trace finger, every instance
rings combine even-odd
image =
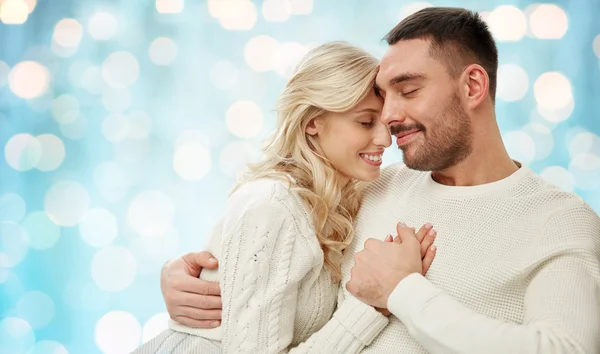
[[[431,245],[433,246],[429,247],[422,261],[422,275],[425,275],[429,269],[432,263],[436,253],[437,249],[435,245]]]
[[[437,233],[435,229],[431,228],[427,233],[420,245],[421,245],[421,257],[423,258],[425,255],[427,251],[433,243],[435,239]]]
[[[182,279],[178,285],[177,289],[179,289],[182,291],[197,294],[208,296],[221,296],[220,286],[218,282],[213,282],[207,281],[193,277],[187,277]]]
[[[393,242],[393,239],[391,235],[387,235],[384,240],[384,242]]]
[[[430,223],[426,223],[426,224],[422,226],[416,234],[416,237],[419,242],[422,242],[424,238],[432,227],[432,224]]]
[[[393,239],[393,243],[394,242],[398,244],[401,244],[402,242],[401,238],[398,236],[397,236]]]
[[[218,267],[218,262],[209,251],[203,251],[201,252],[194,252],[186,254],[182,258],[188,267],[193,270],[198,270],[198,275],[202,268],[215,269]]]
[[[183,292],[176,295],[173,302],[174,304],[182,306],[188,306],[200,309],[208,310],[213,309],[222,309],[222,298],[219,296],[205,296],[187,292]]]
[[[177,317],[172,320],[174,320],[186,326],[194,328],[202,328],[207,329],[214,328],[220,326],[221,322],[220,321],[210,320],[198,320],[182,316]]]
[[[398,223],[397,228],[398,236],[400,239],[402,244],[403,243],[417,243],[414,232],[408,227],[403,223]]]
[[[222,310],[206,310],[192,307],[188,306],[178,306],[174,312],[177,313],[177,316],[181,316],[193,319],[202,321],[203,320],[221,320],[222,316]]]

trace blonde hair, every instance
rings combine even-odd
[[[295,73],[279,98],[277,106],[278,120],[276,129],[263,149],[264,161],[249,165],[249,171],[243,176],[241,183],[260,178],[280,178],[289,182],[289,175],[295,180],[291,185],[291,189],[297,193],[311,210],[315,232],[324,254],[324,265],[337,283],[341,278],[341,259],[343,252],[353,240],[353,220],[359,210],[362,184],[353,180],[344,185],[340,185],[335,168],[327,159],[314,138],[305,132],[307,126],[310,121],[329,112],[345,112],[353,108],[372,91],[378,65],[377,59],[361,49],[342,42],[330,42],[312,49],[300,62]]]

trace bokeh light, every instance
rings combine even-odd
[[[83,216],[79,226],[79,233],[85,242],[94,247],[104,247],[110,245],[117,236],[118,234],[118,220],[109,210],[101,208],[89,209]]]
[[[28,241],[31,248],[41,250],[50,248],[54,246],[61,236],[62,232],[61,228],[52,221],[45,212],[36,211],[27,215],[23,221],[22,226],[25,230],[28,236]]]
[[[26,256],[29,250],[29,246],[28,237],[24,228],[17,223],[6,221],[0,221],[0,267],[10,268],[20,263]]]
[[[55,170],[61,165],[65,158],[65,146],[61,139],[52,134],[43,134],[36,137],[41,146],[41,155],[36,167],[38,169],[45,172]]]
[[[25,23],[27,20],[30,12],[29,7],[24,0],[3,0],[0,4],[0,21],[8,25],[17,25]]]
[[[532,34],[536,37],[542,39],[559,39],[563,37],[567,31],[568,27],[568,18],[564,10],[555,4],[540,4],[538,5],[533,5],[534,7],[529,16],[529,24]]]
[[[26,171],[35,167],[40,161],[42,154],[42,150],[41,143],[33,136],[29,134],[17,134],[9,139],[5,147],[5,159],[8,165],[18,171]]]
[[[263,72],[271,70],[274,68],[274,58],[279,49],[279,43],[272,37],[265,35],[260,35],[250,39],[246,44],[244,48],[244,57],[247,64],[254,70],[258,72]]]
[[[35,334],[30,324],[23,319],[16,317],[7,317],[0,320],[0,353],[27,353],[35,346]]]
[[[46,67],[34,61],[23,61],[14,66],[9,76],[9,81],[10,87],[14,94],[21,98],[30,99],[41,96],[48,88],[50,83],[50,75]]]
[[[226,113],[226,121],[229,131],[234,135],[241,138],[249,138],[255,136],[261,130],[263,122],[263,113],[258,105],[251,101],[237,101],[232,104]]]
[[[526,32],[527,28],[527,21],[523,12],[515,6],[509,5],[502,5],[495,8],[489,15],[486,20],[491,31],[495,39],[499,41],[518,41],[522,39]]]
[[[54,30],[53,41],[60,46],[70,48],[78,46],[82,38],[83,34],[83,28],[81,24],[76,20],[71,18],[67,18],[62,20],[57,23]]]
[[[516,101],[522,99],[528,91],[529,85],[528,76],[525,70],[520,66],[513,64],[505,64],[500,66],[499,67],[497,77],[497,97],[507,102]]]
[[[173,203],[170,197],[161,191],[153,190],[148,190],[139,194],[134,198],[129,206],[127,216],[129,223],[138,234],[147,237],[157,237],[163,234],[172,228],[173,224],[174,212],[175,212]]]
[[[141,341],[142,329],[138,320],[131,313],[120,311],[111,311],[100,318],[95,327],[95,341],[99,349],[105,353],[129,353],[136,349]]]
[[[93,38],[100,41],[106,41],[112,38],[117,34],[118,28],[118,22],[114,15],[109,12],[103,11],[97,11],[89,19],[87,28],[90,35]]]
[[[133,283],[137,269],[137,264],[135,259],[129,249],[123,247],[113,246],[108,246],[99,250],[92,259],[91,264],[91,276],[97,286],[104,291],[115,292],[120,291],[128,287]]]
[[[150,58],[155,64],[163,66],[171,64],[175,59],[177,55],[177,46],[171,38],[167,37],[159,37],[152,42],[149,49],[149,54]]]
[[[91,201],[88,191],[80,183],[73,181],[59,181],[52,186],[50,190],[46,193],[44,206],[46,212],[51,220],[56,224],[62,226],[75,226],[80,222],[83,215],[89,208]]]
[[[18,223],[22,220],[25,215],[27,208],[26,203],[21,196],[15,193],[10,193],[6,193],[0,194],[0,221],[10,221]]]
[[[156,0],[155,4],[157,12],[164,14],[171,14],[180,13],[184,8],[184,4],[185,4],[184,0]]]
[[[46,327],[50,322],[54,316],[55,312],[55,306],[53,300],[45,293],[38,291],[31,291],[23,295],[16,305],[16,312],[19,318],[22,318],[30,324],[32,328],[37,329]]]
[[[139,65],[137,59],[130,53],[126,51],[118,51],[109,55],[102,65],[102,77],[110,86],[118,88],[126,87],[131,85],[138,79],[139,73]]]

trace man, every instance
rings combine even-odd
[[[475,14],[463,9],[427,8],[409,16],[388,33],[386,40],[390,46],[382,61],[376,81],[378,93],[385,99],[382,117],[403,152],[405,165],[390,166],[368,190],[356,222],[355,240],[346,252],[342,268],[344,291],[340,300],[354,297],[369,305],[391,313],[389,323],[382,331],[365,328],[363,333],[357,333],[366,347],[347,349],[367,353],[600,353],[600,219],[582,199],[546,183],[526,167],[511,160],[503,144],[495,116],[494,105],[498,61],[495,43],[484,22]],[[166,264],[162,276],[162,288],[171,318],[188,325],[206,328],[221,317],[218,285],[195,279],[202,266],[217,266],[206,253],[189,255]],[[395,225],[399,220],[413,226],[430,221],[436,228],[438,253],[426,277],[420,275],[422,264],[418,242],[405,225]],[[398,243],[368,238],[386,234],[396,229]],[[348,301],[340,302],[340,313]]]

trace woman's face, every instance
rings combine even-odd
[[[381,99],[372,92],[348,112],[340,113],[328,113],[316,119],[308,125],[306,132],[314,137],[324,152],[326,158],[331,162],[338,172],[343,182],[353,179],[363,181],[373,181],[379,177],[384,149],[391,145],[391,137],[387,128],[380,120],[382,105]]]

